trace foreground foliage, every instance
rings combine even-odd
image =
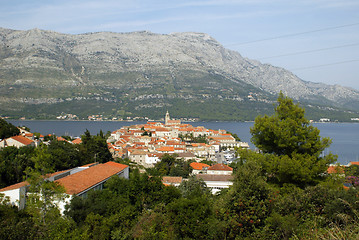
[[[254,126],[250,130],[252,137],[252,142],[264,153],[255,158],[261,161],[261,165],[270,177],[270,180],[280,184],[291,183],[300,186],[304,186],[314,184],[320,180],[321,174],[325,172],[329,164],[336,162],[336,156],[329,154],[322,157],[322,153],[331,143],[330,138],[321,138],[319,129],[313,127],[305,117],[305,111],[298,105],[294,104],[292,100],[280,93],[275,110],[275,114],[271,116],[260,116],[256,118]],[[255,157],[252,153],[251,157]]]

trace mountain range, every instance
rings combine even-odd
[[[338,85],[329,85],[304,81],[285,69],[242,57],[239,53],[225,48],[208,34],[188,32],[183,33],[157,34],[145,31],[126,33],[100,32],[73,35],[35,29],[25,31],[0,28],[0,115],[15,117],[24,116],[28,118],[54,118],[62,113],[76,114],[82,118],[94,114],[98,114],[110,117],[125,118],[129,116],[147,116],[151,118],[161,117],[168,109],[172,116],[194,118],[205,120],[252,120],[259,114],[271,113],[277,95],[281,91],[305,107],[310,118],[315,119],[326,117],[346,121],[359,114],[359,91]]]

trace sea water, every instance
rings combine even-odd
[[[122,121],[46,121],[14,120],[8,121],[17,126],[28,126],[32,132],[38,132],[44,135],[49,134],[54,134],[58,136],[67,135],[65,136],[77,137],[82,135],[87,130],[89,130],[91,134],[97,134],[101,130],[105,133],[108,131],[114,131],[124,126],[128,126],[137,124],[146,123],[135,121],[130,122]],[[338,162],[345,165],[351,161],[359,161],[359,123],[315,123],[312,125],[319,129],[321,137],[329,137],[333,140],[331,146],[325,150],[324,154],[332,153],[338,155]],[[250,128],[253,126],[254,122],[196,122],[188,123],[194,126],[203,126],[207,128],[216,130],[223,129],[233,133],[236,133],[242,141],[249,143],[251,149],[255,149],[255,147],[251,142]]]

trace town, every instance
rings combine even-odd
[[[145,124],[127,126],[112,132],[110,138],[107,140],[110,151],[114,158],[128,158],[132,161],[147,168],[152,167],[158,162],[163,154],[176,154],[178,158],[182,158],[187,160],[192,159],[198,162],[205,160],[213,161],[221,163],[226,163],[231,162],[234,158],[234,148],[238,147],[245,148],[249,148],[249,143],[237,141],[236,138],[225,130],[217,130],[207,129],[203,127],[194,127],[189,124],[182,124],[180,120],[171,119],[168,111],[165,116],[165,122],[148,122]]]

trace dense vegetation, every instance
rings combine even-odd
[[[72,168],[96,161],[102,163],[113,159],[107,147],[105,136],[101,132],[97,135],[91,135],[89,131],[86,131],[82,138],[83,144],[78,145],[63,141],[58,141],[56,136],[51,136],[47,145],[44,144],[36,148],[34,147],[24,147],[20,148],[12,147],[7,147],[0,150],[0,187],[3,187],[23,181],[27,177],[25,170],[29,168],[34,169],[37,159],[41,158],[45,162],[49,172],[59,171]]]
[[[15,126],[1,118],[0,119],[0,140],[14,136],[19,134],[19,129]]]
[[[321,138],[317,129],[312,127],[304,116],[304,110],[281,94],[278,99],[274,115],[270,116],[258,116],[251,131],[253,135],[252,141],[261,151],[260,153],[248,150],[237,150],[241,160],[236,163],[233,185],[229,190],[224,190],[218,195],[211,195],[203,182],[192,177],[177,188],[164,186],[161,182],[160,176],[187,169],[180,161],[176,161],[174,156],[166,155],[153,170],[154,175],[140,174],[137,169],[131,168],[130,179],[113,178],[108,181],[104,190],[91,192],[87,198],[74,197],[63,216],[50,209],[40,218],[32,208],[20,211],[5,204],[6,199],[0,199],[0,239],[64,239],[68,238],[81,239],[357,239],[359,235],[359,208],[358,201],[359,167],[353,165],[345,170],[345,178],[338,166],[338,174],[325,174],[328,164],[334,162],[336,157],[332,155],[323,156],[319,154],[330,144],[329,138]],[[346,189],[342,186],[346,182],[355,186]]]
[[[171,155],[169,154],[164,154],[161,158],[160,162],[156,163],[154,167],[146,169],[148,173],[152,176],[178,176],[186,178],[188,178],[192,170],[190,166],[191,161],[186,161],[182,159],[177,159],[178,155],[176,154]]]

